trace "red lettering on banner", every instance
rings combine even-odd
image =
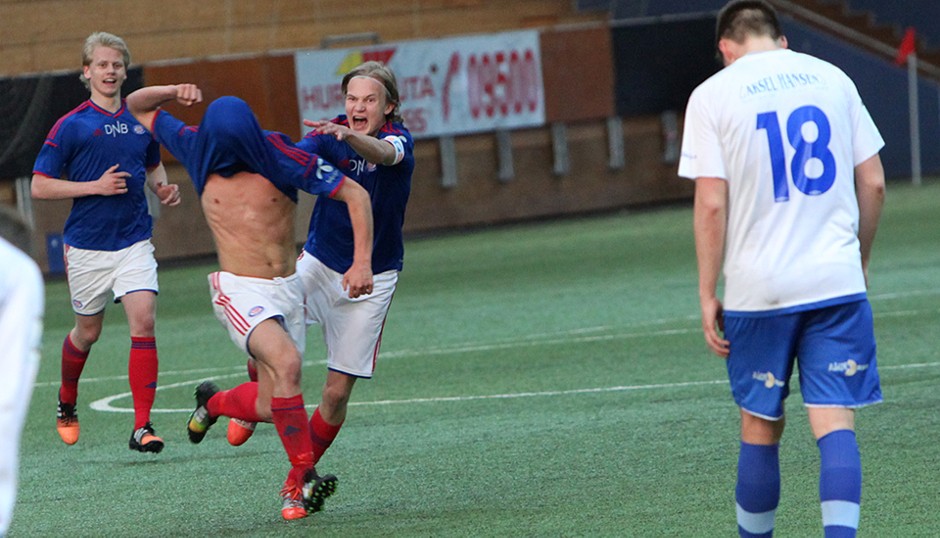
[[[408,108],[402,110],[402,115],[406,128],[413,134],[421,134],[428,131],[427,109],[418,107],[420,108]]]
[[[450,89],[453,78],[459,74],[461,62],[461,58],[458,52],[454,52],[451,56],[448,68],[442,88],[442,111],[443,119],[445,122],[449,119],[450,111]]]
[[[471,55],[467,65],[468,94],[471,116],[475,119],[482,117],[492,118],[498,115],[505,117],[511,114],[520,114],[525,110],[536,112],[539,103],[538,68],[534,52],[530,48],[522,53],[516,50]]]
[[[412,99],[421,99],[435,96],[433,82],[429,76],[416,76],[412,77],[404,77],[399,83],[400,98],[402,102]]]
[[[310,110],[317,111],[330,110],[337,107],[344,109],[345,98],[342,92],[341,84],[331,84],[327,85],[303,86],[300,90],[300,98],[303,111]]]

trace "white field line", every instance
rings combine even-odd
[[[592,334],[614,329],[608,325],[548,333],[532,334],[510,341],[498,341],[490,343],[432,347],[418,350],[403,350],[381,353],[382,359],[501,350],[528,347],[581,343],[698,333],[700,328],[665,329],[614,334]],[[584,388],[559,391],[522,392],[503,394],[386,400],[367,402],[350,402],[351,406],[359,406],[471,401],[478,400],[554,396],[581,394],[680,388],[684,387],[723,384],[728,382],[724,379],[718,380],[658,384]],[[227,368],[207,368],[160,372],[160,376],[189,376],[202,373],[210,374],[197,378],[159,386],[157,390],[165,390],[184,386],[190,388],[207,379],[219,379],[245,376],[244,364]],[[132,396],[130,392],[124,392],[91,402],[90,407],[98,411],[132,413],[133,409],[112,406],[112,402]],[[891,299],[903,296],[936,294],[939,290],[917,290],[909,292],[887,294],[871,296],[872,300]],[[878,366],[882,370],[939,367],[940,362],[915,364],[892,366]],[[646,327],[697,319],[696,315],[678,319],[658,319],[639,324]],[[923,314],[924,310],[881,312],[875,317],[899,317]],[[82,379],[82,383],[127,380],[127,375]],[[189,413],[192,409],[166,409],[154,408],[152,413]],[[58,387],[59,381],[36,382],[35,388]],[[325,365],[326,360],[314,361],[305,361],[304,366]]]

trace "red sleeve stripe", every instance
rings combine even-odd
[[[275,134],[270,134],[267,138],[277,149],[290,158],[302,165],[307,166],[311,160],[311,154],[298,148],[286,144],[280,137]]]

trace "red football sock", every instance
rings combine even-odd
[[[246,382],[231,389],[218,392],[209,400],[207,407],[211,416],[226,416],[252,422],[259,422],[263,420],[258,416],[256,404],[258,392],[258,382]]]
[[[321,415],[318,407],[311,418],[310,425],[311,438],[313,445],[314,465],[318,462],[327,449],[329,448],[341,429],[343,423],[336,425],[332,425],[326,422]]]
[[[157,384],[158,364],[158,358],[155,337],[136,337],[132,336],[128,367],[129,379],[135,414],[135,430],[147,424],[150,420],[150,412],[153,406]]]
[[[59,397],[62,402],[75,405],[77,399],[77,394],[78,382],[86,362],[90,350],[82,352],[76,348],[67,334],[64,340],[62,348],[61,371],[61,384],[59,393]]]
[[[250,381],[258,381],[258,374],[256,365],[254,359],[248,359],[246,367],[247,367],[247,371]]]
[[[307,414],[305,409],[302,393],[287,398],[273,397],[271,403],[273,421],[292,465],[296,471],[291,474],[296,477],[301,471],[305,471],[313,465],[312,445]]]

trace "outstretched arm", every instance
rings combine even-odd
[[[371,258],[373,242],[373,222],[371,202],[367,191],[353,180],[346,177],[337,192],[333,193],[332,198],[346,203],[349,212],[354,238],[354,251],[352,264],[344,275],[343,282],[344,290],[348,290],[350,298],[355,298],[362,295],[371,293],[373,288],[373,277],[371,263]]]
[[[195,84],[177,84],[179,85],[150,86],[139,89],[127,96],[126,101],[128,109],[138,122],[148,129],[152,129],[154,119],[159,108],[163,103],[174,100],[187,107],[202,101],[201,91]]]
[[[387,166],[396,165],[401,159],[400,153],[390,141],[354,131],[346,126],[328,121],[314,121],[305,119],[302,123],[306,126],[314,128],[317,133],[333,135],[337,140],[345,141],[362,157],[371,163]]]

